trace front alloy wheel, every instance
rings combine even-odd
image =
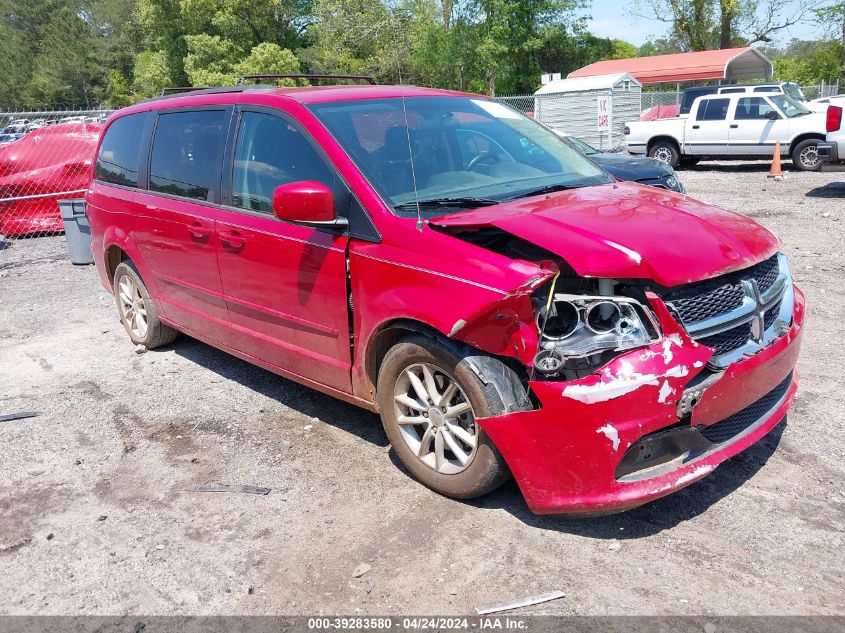
[[[509,473],[503,457],[476,420],[530,408],[531,404],[523,383],[513,369],[498,359],[460,343],[418,333],[410,333],[387,350],[379,367],[376,397],[385,432],[397,456],[413,477],[435,491],[454,498],[469,499],[491,492],[508,478]]]
[[[465,470],[475,457],[478,444],[478,432],[472,407],[463,391],[455,379],[439,367],[426,363],[418,363],[410,366],[398,376],[394,390],[394,412],[404,442],[423,464],[442,474],[456,474]]]

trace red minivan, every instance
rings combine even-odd
[[[96,262],[103,284],[113,295],[131,341],[152,348],[172,342],[179,331],[315,389],[379,413],[395,453],[419,481],[445,495],[464,499],[486,494],[513,475],[535,513],[604,513],[628,509],[689,485],[764,436],[784,417],[797,389],[796,365],[805,306],[777,238],[751,219],[666,190],[619,182],[535,120],[487,97],[417,87],[354,85],[291,88],[255,85],[201,90],[154,99],[116,112],[103,128],[87,200]]]

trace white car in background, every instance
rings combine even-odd
[[[784,94],[759,94],[738,93],[709,95],[697,98],[693,104],[689,117],[631,122],[624,127],[627,150],[634,154],[645,154],[674,166],[692,164],[701,160],[757,160],[771,157],[779,141],[782,155],[790,156],[797,169],[807,171],[819,170],[821,162],[816,149],[819,142],[825,141],[826,127],[826,112],[813,112],[801,103]]]

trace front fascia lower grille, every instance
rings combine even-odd
[[[693,339],[716,350],[709,364],[716,368],[724,368],[746,356],[755,354],[779,338],[791,323],[794,300],[793,284],[787,259],[783,254],[778,254],[748,269],[726,276],[721,284],[707,282],[669,292],[666,297],[667,306],[676,316]]]
[[[749,430],[758,423],[768,418],[773,410],[780,405],[787,393],[792,380],[792,372],[790,372],[784,380],[770,392],[740,411],[712,425],[696,427],[708,441],[714,444],[720,444],[734,439],[738,436]]]

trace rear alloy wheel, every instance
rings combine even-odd
[[[177,331],[164,324],[159,319],[156,306],[133,263],[128,260],[119,264],[115,270],[113,288],[120,318],[133,343],[152,349],[172,342],[177,336]]]
[[[675,144],[669,141],[657,141],[648,149],[648,156],[673,167],[674,168],[679,166],[680,159],[679,152]]]
[[[792,151],[792,161],[795,167],[802,171],[819,171],[822,162],[818,154],[817,147],[820,140],[814,139],[808,139],[798,144]]]
[[[379,370],[377,390],[378,405],[385,431],[398,457],[416,479],[441,494],[464,499],[478,497],[495,489],[509,477],[509,471],[499,451],[477,423],[476,419],[530,408],[530,401],[523,385],[513,370],[497,359],[461,344],[415,333],[397,343],[387,351]]]

